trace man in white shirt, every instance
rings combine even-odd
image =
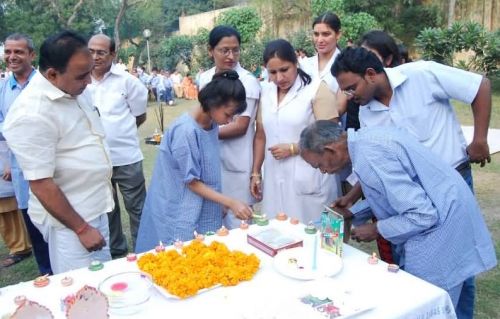
[[[182,81],[183,77],[182,76],[178,70],[175,70],[173,74],[172,73],[170,77],[171,79],[173,84],[173,88],[175,92],[175,96],[178,98],[182,98],[183,96],[183,92]]]
[[[487,134],[491,111],[491,88],[489,80],[481,75],[429,61],[421,61],[402,65],[394,68],[384,69],[382,64],[375,54],[363,48],[348,48],[338,56],[332,68],[332,73],[336,78],[340,87],[346,95],[360,105],[359,119],[362,127],[383,126],[396,126],[407,130],[436,155],[459,172],[473,191],[473,184],[470,163],[480,163],[481,167],[491,160],[487,140]],[[451,98],[471,105],[474,121],[474,136],[472,142],[467,145],[460,126],[450,102]],[[474,276],[465,282],[462,296],[470,301],[461,303],[469,306],[457,307],[458,318],[472,318],[474,299]],[[361,188],[358,183],[351,192],[336,201],[335,206],[349,208],[361,195]]]
[[[34,196],[30,196],[28,212],[33,222],[41,231],[48,243],[52,269],[55,274],[86,266],[93,260],[107,261],[111,258],[108,245],[109,231],[106,212],[113,209],[112,189],[110,181],[112,166],[104,139],[104,131],[97,115],[87,95],[82,93],[90,82],[90,73],[94,64],[85,41],[80,35],[70,31],[64,31],[46,39],[40,48],[39,73],[34,75],[29,85],[19,96],[11,107],[3,127],[3,133],[11,149],[14,153],[30,186],[31,191]]]
[[[110,245],[112,257],[127,254],[128,248],[126,239],[123,233],[120,215],[120,209],[116,189],[118,185],[123,197],[125,207],[129,215],[133,250],[134,250],[139,225],[146,194],[145,182],[142,165],[143,155],[140,148],[137,129],[146,119],[147,97],[148,93],[146,88],[139,80],[128,73],[118,69],[113,63],[116,54],[114,41],[106,35],[99,34],[92,37],[87,44],[94,60],[94,67],[91,74],[92,82],[87,89],[91,93],[94,107],[98,109],[106,135],[106,141],[109,145],[113,167],[113,175],[111,181],[115,191],[115,209],[108,215],[110,230]]]

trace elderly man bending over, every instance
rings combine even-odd
[[[446,290],[449,294],[456,309],[459,302],[468,302],[460,297],[464,281],[471,277],[494,267],[497,262],[490,234],[486,226],[475,198],[466,183],[457,171],[434,155],[405,131],[395,128],[380,127],[364,128],[356,132],[351,129],[346,133],[334,123],[327,121],[317,121],[302,131],[300,141],[301,155],[310,165],[324,173],[334,174],[350,163],[361,184],[362,189],[378,222],[359,225],[353,231],[351,237],[359,241],[373,241],[380,235],[394,244],[401,255],[400,265],[406,271]],[[348,219],[353,218],[354,224],[363,217],[344,211],[344,217]]]

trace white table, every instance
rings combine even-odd
[[[316,285],[327,285],[329,289],[346,289],[361,297],[368,303],[375,305],[372,309],[357,315],[356,318],[455,318],[453,306],[447,293],[443,290],[403,271],[394,274],[387,271],[387,264],[381,261],[376,265],[367,264],[368,255],[348,245],[344,245],[343,270],[332,278],[326,278],[315,281],[303,281],[287,278],[275,271],[272,258],[246,243],[246,235],[248,231],[254,231],[262,226],[251,226],[250,230],[244,231],[238,229],[234,230],[226,237],[213,236],[207,237],[207,241],[216,240],[226,243],[229,248],[257,254],[261,261],[261,268],[251,281],[241,283],[234,287],[221,287],[213,289],[184,300],[168,299],[155,290],[152,296],[140,313],[129,316],[118,316],[111,314],[110,318],[218,318],[313,318],[299,313],[296,307],[303,307],[298,299]],[[65,318],[60,309],[60,299],[78,290],[85,284],[96,287],[105,278],[118,272],[138,270],[136,263],[128,262],[123,258],[106,263],[103,270],[92,272],[86,269],[81,269],[50,277],[51,284],[43,288],[35,288],[32,281],[10,286],[0,289],[0,317],[6,313],[13,313],[16,307],[13,300],[16,295],[24,295],[30,300],[34,300],[50,308],[56,318]],[[288,222],[271,221],[271,226],[285,229],[300,236],[304,236],[303,225],[292,225]],[[75,283],[69,287],[61,287],[60,280],[65,276],[72,276]]]

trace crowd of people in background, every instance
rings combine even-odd
[[[89,41],[69,30],[48,37],[41,46],[38,71],[32,66],[35,54],[30,37],[14,33],[5,40],[5,59],[10,70],[0,82],[0,157],[4,166],[0,194],[0,232],[11,252],[2,265],[8,267],[27,257],[32,247],[41,273],[59,273],[88,265],[93,260],[107,261],[131,251],[142,252],[152,249],[160,241],[168,246],[177,240],[191,240],[194,234],[212,232],[224,226],[230,229],[251,218],[255,202],[262,202],[262,210],[270,219],[282,212],[305,223],[318,221],[324,206],[329,204],[345,216],[348,241],[351,221],[356,224],[351,237],[359,241],[377,240],[382,259],[442,288],[449,292],[459,318],[473,318],[475,276],[497,265],[493,246],[473,192],[471,163],[489,163],[487,136],[491,106],[491,87],[486,77],[432,62],[410,62],[406,50],[384,31],[371,31],[340,49],[341,21],[334,13],[317,16],[312,25],[312,39],[316,53],[308,58],[302,48],[295,48],[284,38],[267,42],[262,57],[263,63],[248,70],[242,67],[240,33],[229,25],[212,28],[207,41],[213,67],[193,75],[153,67],[148,74],[143,66],[129,69],[121,60],[116,63],[115,41],[103,34],[94,35]],[[146,121],[148,99],[174,106],[180,98],[200,102],[191,110],[174,121],[164,132],[147,193],[137,128]],[[473,142],[467,146],[449,99],[457,99],[471,105],[475,125]],[[132,242],[127,244],[122,227],[118,190],[129,217]]]

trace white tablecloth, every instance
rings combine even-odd
[[[216,240],[223,242],[230,248],[256,253],[261,260],[261,268],[251,281],[241,283],[234,287],[221,287],[210,290],[184,300],[169,299],[154,289],[151,298],[138,314],[127,316],[119,316],[111,314],[110,318],[264,318],[314,318],[300,311],[305,307],[300,303],[299,298],[318,285],[326,286],[330,289],[342,289],[358,296],[363,303],[374,307],[358,315],[355,318],[456,318],[449,295],[443,290],[403,271],[394,274],[387,271],[387,265],[381,261],[376,265],[367,264],[368,255],[348,245],[344,245],[343,270],[332,278],[325,278],[313,281],[301,281],[282,276],[273,268],[273,258],[247,244],[246,235],[248,231],[254,231],[262,226],[251,226],[250,230],[244,231],[238,229],[234,230],[226,237],[213,236],[207,237],[207,241]],[[45,288],[35,288],[32,281],[10,286],[0,289],[0,317],[7,313],[13,313],[16,307],[13,300],[16,295],[24,295],[30,300],[36,301],[50,308],[56,318],[65,318],[60,308],[60,299],[78,290],[85,284],[97,287],[102,280],[110,275],[125,271],[138,270],[136,263],[128,262],[123,258],[106,263],[103,270],[92,272],[87,269],[81,269],[50,277],[52,282]],[[288,222],[271,221],[271,225],[303,237],[303,225],[292,225]],[[60,280],[65,276],[71,276],[75,283],[69,287],[61,287]]]

